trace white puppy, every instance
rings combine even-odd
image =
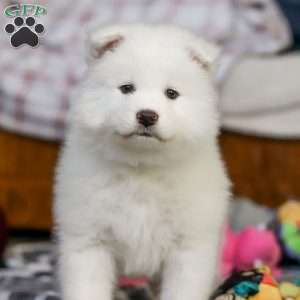
[[[211,67],[217,53],[211,45],[184,30],[168,26],[122,25],[99,29],[90,34],[89,71],[71,110],[71,124],[58,168],[56,191],[55,214],[60,245],[60,272],[64,300],[110,300],[118,274],[134,275],[161,276],[161,300],[205,300],[209,295],[216,268],[219,236],[227,204],[229,184],[219,155],[216,139],[218,128],[215,93],[211,81]]]

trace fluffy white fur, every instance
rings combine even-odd
[[[121,274],[134,275],[158,276],[162,279],[161,300],[204,300],[208,297],[216,269],[219,235],[227,205],[229,184],[217,148],[218,119],[216,111],[216,97],[211,81],[211,68],[217,53],[211,45],[182,29],[160,25],[155,26],[137,25],[121,25],[99,29],[90,34],[89,71],[71,110],[71,125],[57,171],[55,214],[60,246],[60,272],[64,300],[110,300],[117,276]],[[150,128],[153,138],[129,134],[142,130],[136,119],[136,113],[143,109],[151,109],[159,115],[158,123]],[[131,82],[137,87],[133,94],[122,94],[118,86]],[[175,89],[181,94],[176,100],[167,99],[164,92],[168,86]]]

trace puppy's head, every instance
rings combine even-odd
[[[123,25],[108,27],[91,33],[89,40],[89,70],[75,106],[76,125],[85,130],[95,147],[99,147],[104,155],[112,159],[126,161],[130,163],[160,163],[188,155],[205,143],[214,139],[217,132],[217,118],[215,106],[215,96],[211,81],[211,71],[217,52],[213,46],[184,30],[168,26]]]

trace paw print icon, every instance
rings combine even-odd
[[[12,23],[6,25],[5,30],[7,33],[11,35],[10,37],[11,45],[16,48],[22,45],[26,44],[32,47],[34,47],[38,46],[39,42],[39,35],[43,34],[45,30],[44,26],[41,24],[36,24],[35,18],[31,17],[27,17],[26,19],[22,17],[16,17]]]

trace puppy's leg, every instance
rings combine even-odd
[[[112,296],[115,279],[114,276],[114,264],[110,253],[103,247],[89,246],[78,248],[78,246],[73,248],[65,243],[61,247],[60,270],[60,275],[62,287],[63,300],[82,300],[86,299],[91,300],[111,300]]]
[[[161,297],[162,300],[207,300],[211,292],[216,269],[217,251],[217,245],[215,244],[213,248],[206,245],[202,247],[190,249],[178,249],[171,254],[167,260],[163,272],[162,292]]]

